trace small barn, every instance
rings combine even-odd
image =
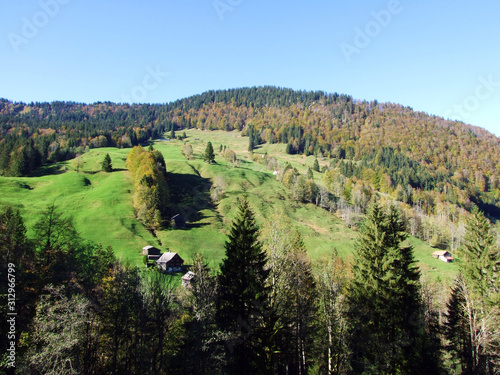
[[[159,259],[157,261],[157,266],[166,272],[177,272],[181,271],[184,261],[177,253],[167,252],[168,253],[163,253]]]
[[[435,251],[432,255],[434,258],[439,259],[447,263],[452,262],[454,259],[451,254],[447,251]]]
[[[186,228],[186,222],[183,216],[179,214],[177,214],[171,218],[171,222],[172,222],[175,228]]]
[[[195,276],[195,273],[191,272],[193,271],[188,271],[182,278],[182,286],[187,288],[191,286],[191,282]]]
[[[150,260],[157,261],[161,256],[161,250],[153,246],[146,246],[141,250],[143,250],[142,253],[143,256],[147,256],[147,260],[149,261]]]

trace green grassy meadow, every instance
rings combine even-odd
[[[346,227],[339,218],[312,204],[299,204],[289,199],[289,191],[263,165],[252,160],[252,156],[247,150],[249,140],[238,132],[202,131],[192,129],[186,130],[187,140],[194,149],[193,159],[187,160],[182,153],[183,140],[155,141],[154,147],[163,153],[167,165],[168,181],[171,192],[171,212],[182,214],[188,222],[187,229],[168,229],[157,233],[157,239],[135,219],[132,204],[133,186],[129,173],[125,168],[125,160],[130,149],[105,148],[93,149],[81,156],[79,164],[74,160],[61,163],[41,177],[18,178],[0,177],[0,208],[10,205],[20,210],[30,231],[43,209],[49,204],[54,203],[67,215],[73,217],[75,226],[83,238],[113,247],[118,257],[133,264],[143,262],[140,255],[142,247],[151,245],[177,252],[189,263],[197,252],[204,254],[212,268],[217,268],[224,255],[224,245],[239,199],[244,196],[249,200],[259,225],[265,228],[276,213],[284,213],[302,235],[312,261],[316,263],[336,250],[345,260],[352,260],[354,242],[358,233]],[[431,257],[433,249],[422,241],[411,237],[410,242],[414,247],[415,254],[424,275],[432,279],[450,280],[457,273],[457,264],[447,264]],[[303,174],[314,161],[314,157],[284,154],[285,145],[262,145],[255,153],[272,155],[281,163],[289,162]],[[239,160],[239,166],[235,167],[224,160],[218,152],[221,143],[236,152]],[[209,165],[203,162],[202,156],[208,141],[212,142],[216,155],[216,164]],[[214,183],[223,188],[224,193],[216,205],[210,200],[210,188]],[[114,171],[110,173],[100,172],[100,165],[107,152],[111,155]],[[316,182],[321,182],[321,174],[314,172]],[[327,160],[320,160],[320,165],[328,164]]]

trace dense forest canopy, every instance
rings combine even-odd
[[[207,130],[241,131],[250,138],[250,150],[265,142],[286,144],[287,153],[310,155],[347,161],[345,165],[338,165],[344,176],[367,180],[366,176],[373,174],[370,182],[376,186],[381,177],[390,179],[389,184],[395,189],[399,186],[403,191],[410,187],[417,191],[432,191],[449,196],[446,200],[470,210],[470,202],[478,205],[492,216],[500,216],[499,202],[500,196],[500,160],[493,155],[500,155],[500,139],[483,129],[433,116],[397,104],[359,101],[347,95],[334,93],[299,91],[268,86],[225,90],[210,91],[166,104],[118,104],[107,102],[88,104],[70,102],[32,103],[28,104],[0,99],[0,174],[22,176],[31,174],[43,164],[72,158],[90,148],[107,147],[133,147],[162,136],[164,132],[192,128]],[[411,194],[407,194],[406,203],[411,203]]]

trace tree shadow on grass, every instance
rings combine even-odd
[[[34,177],[39,177],[51,175],[57,175],[65,173],[68,169],[66,165],[62,165],[59,163],[55,163],[53,164],[48,164],[38,168],[29,176]]]
[[[187,223],[184,229],[188,230],[193,228],[197,228],[208,224],[198,223],[205,218],[201,211],[207,209],[215,209],[210,196],[211,181],[198,175],[192,174],[185,174],[167,173],[168,183],[170,191],[170,203],[169,212],[170,218],[180,213]]]

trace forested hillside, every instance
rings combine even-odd
[[[130,147],[158,137],[166,131],[194,128],[210,130],[240,130],[252,136],[250,146],[255,147],[260,143],[286,143],[288,153],[312,154],[338,160],[362,161],[359,168],[346,172],[371,181],[377,187],[381,178],[387,179],[388,188],[394,190],[399,188],[407,192],[402,200],[411,203],[413,191],[435,191],[443,194],[439,199],[468,208],[469,200],[482,204],[484,209],[493,215],[498,215],[500,161],[493,156],[500,152],[500,139],[482,129],[424,114],[396,104],[359,101],[345,95],[295,91],[271,87],[260,87],[219,91],[212,91],[164,105],[136,105],[105,103],[86,104],[67,102],[35,103],[27,104],[0,100],[0,171],[5,175],[30,175],[40,164],[71,158],[87,149],[107,146]]]
[[[1,337],[12,336],[11,341],[1,341],[0,372],[35,374],[434,374],[488,375],[500,372],[499,292],[500,240],[495,222],[500,208],[499,163],[500,140],[484,130],[419,113],[397,105],[354,101],[350,96],[264,87],[211,92],[163,105],[121,105],[110,103],[16,103],[0,101],[0,182],[4,193],[0,200],[0,271],[3,315],[16,310],[14,334],[7,318],[0,325]],[[180,274],[170,275],[138,262],[141,247],[152,240],[164,250],[178,252],[186,262]],[[452,265],[433,258],[431,247],[451,250],[456,262]],[[190,283],[180,286],[180,277],[189,270],[195,274]],[[183,216],[184,226],[176,229],[175,216]]]
[[[311,155],[322,162],[310,167],[323,173],[321,186],[312,185],[308,177],[282,165],[279,176],[298,201],[313,202],[332,211],[339,211],[347,224],[356,226],[370,199],[376,194],[385,199],[399,201],[411,234],[437,247],[455,250],[463,238],[467,213],[476,205],[491,219],[500,217],[500,154],[500,139],[483,129],[425,114],[397,104],[359,101],[345,95],[298,91],[273,87],[255,87],[220,91],[211,91],[167,104],[148,104],[136,105],[105,103],[86,104],[67,102],[37,103],[26,104],[0,100],[0,173],[6,176],[26,176],[38,174],[41,165],[77,157],[92,148],[107,147],[127,148],[139,145],[167,134],[171,138],[183,139],[182,131],[187,129],[237,131],[249,138],[247,150],[258,151],[263,145],[283,144],[287,153]],[[279,169],[273,154],[264,159],[268,169]],[[160,220],[157,214],[156,224],[148,226],[158,227]]]

